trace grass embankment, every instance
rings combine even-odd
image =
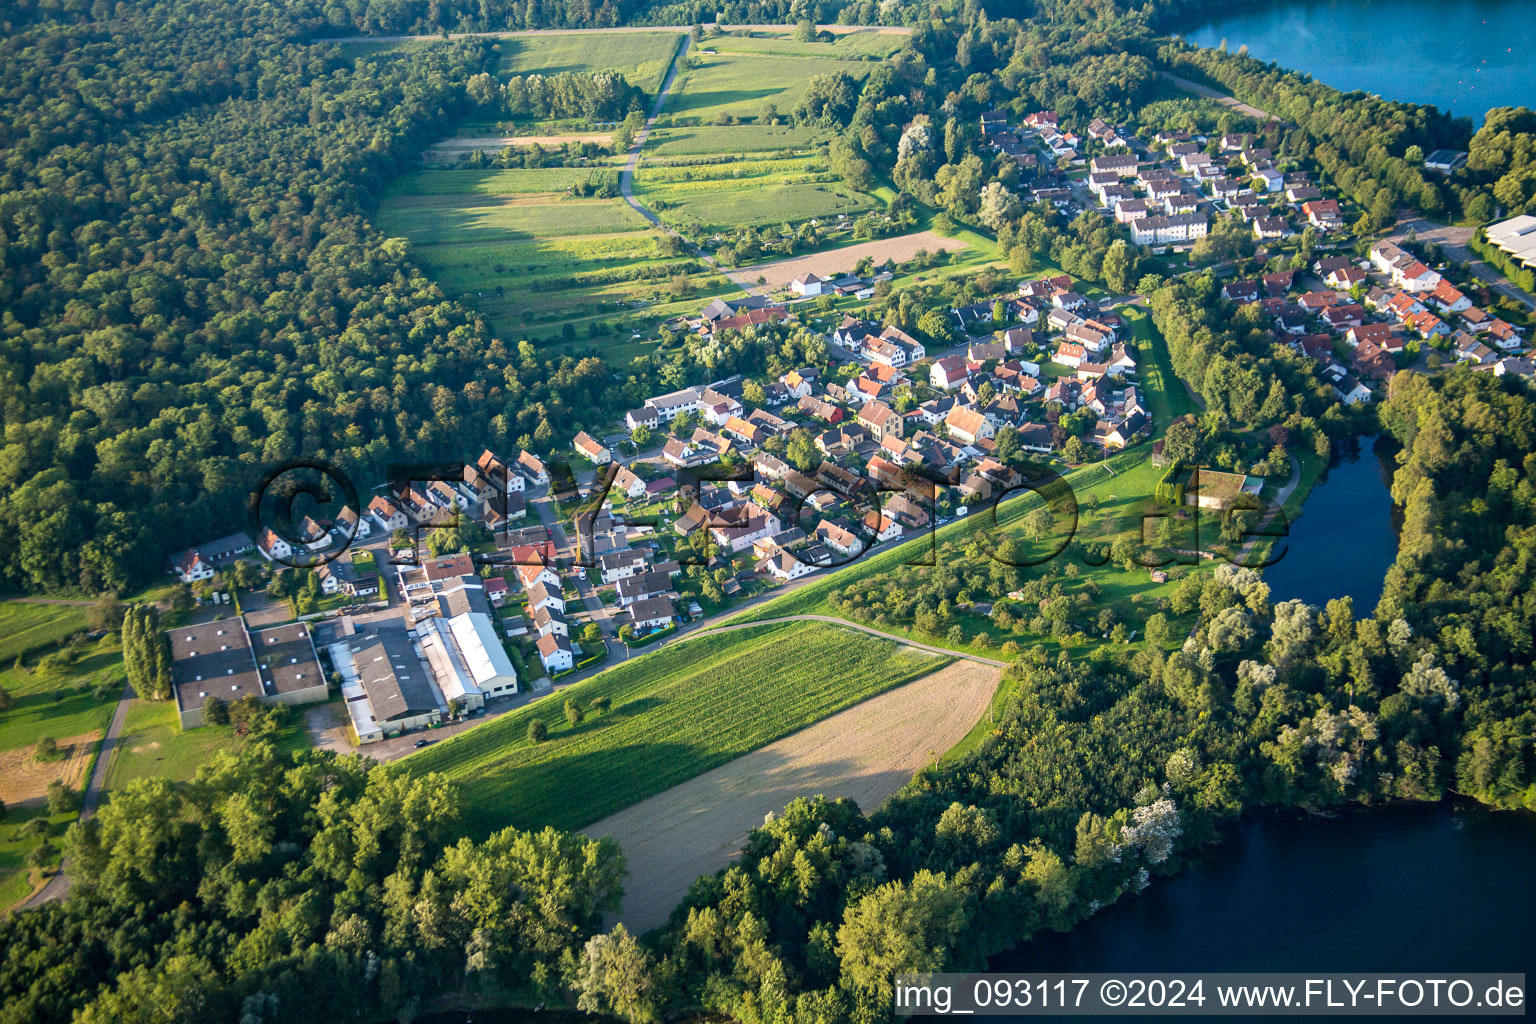
[[[876,694],[943,667],[945,659],[910,651],[895,643],[827,624],[803,623],[746,630],[695,640],[627,661],[541,701],[519,709],[404,759],[397,769],[420,775],[435,770],[465,783],[461,796],[470,833],[482,836],[504,826],[578,828],[722,764]],[[588,709],[598,697],[607,697],[613,706],[573,726],[567,722],[561,704],[569,697]],[[549,739],[536,745],[525,735],[532,720],[541,719],[549,728]]]

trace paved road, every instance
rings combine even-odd
[[[135,694],[130,684],[125,683],[97,757],[83,796],[79,818],[83,820],[93,815],[99,803],[113,754],[124,725],[128,708]],[[65,872],[67,859],[61,862],[58,872],[36,893],[21,905],[25,907],[34,907],[49,901],[63,898],[69,892],[70,882]]]
[[[894,641],[915,649],[938,655],[958,658],[1000,668],[1007,668],[1011,663],[944,648],[920,643],[898,635],[882,631],[834,616],[807,614],[802,614],[713,627],[692,633],[685,637],[673,638],[659,645],[663,647],[704,636],[769,625],[800,621],[820,622],[846,627],[877,637]]]
[[[578,567],[573,572],[578,593],[592,621],[598,623],[603,635],[604,645],[610,660],[626,656],[626,646],[616,638],[616,631],[607,608],[590,583],[583,568]],[[556,558],[569,558],[575,561],[579,553],[558,519],[553,497],[547,491],[543,496],[533,499],[530,503],[535,509],[555,546]],[[597,652],[584,650],[584,656],[592,656]]]
[[[1227,94],[1165,71],[1161,71],[1160,77],[1189,92],[1205,97],[1262,122],[1274,120],[1282,124],[1287,124],[1269,112],[1242,102]]]
[[[1399,222],[1396,232],[1389,239],[1401,245],[1410,229],[1414,232],[1418,241],[1435,243],[1447,257],[1465,264],[1471,274],[1490,285],[1493,290],[1536,311],[1536,297],[1514,285],[1494,267],[1483,260],[1465,245],[1478,229],[1474,227],[1442,225],[1420,219]]]

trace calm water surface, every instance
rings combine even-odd
[[[1357,617],[1370,616],[1382,593],[1384,575],[1396,557],[1397,537],[1392,515],[1390,480],[1395,465],[1392,445],[1367,437],[1339,456],[1307,498],[1300,517],[1290,525],[1283,556],[1262,572],[1275,602],[1297,598],[1322,608],[1333,598],[1351,596]]]
[[[1296,812],[1263,812],[1247,820],[1234,836],[1175,877],[1156,881],[1141,896],[1108,908],[1070,933],[1044,935],[993,960],[992,969],[1027,971],[1511,971],[1536,972],[1536,874],[1532,870],[1536,839],[1536,815],[1438,806],[1404,806],[1350,813],[1338,820],[1304,819]]]
[[[1430,104],[1480,123],[1490,107],[1536,105],[1536,5],[1526,0],[1284,0],[1279,3],[1235,8],[1199,22],[1172,27],[1198,46],[1215,47],[1225,38],[1231,52],[1246,44],[1252,56],[1303,72],[1341,90],[1362,90],[1395,100]]]

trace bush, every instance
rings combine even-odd
[[[38,738],[34,751],[34,759],[39,760],[51,760],[59,756],[60,751],[56,740],[48,735]]]
[[[584,714],[583,710],[574,698],[569,698],[565,701],[564,710],[565,716],[570,725],[574,726],[580,724],[584,718]]]
[[[67,813],[75,809],[76,801],[76,795],[73,789],[67,786],[60,780],[56,779],[48,784],[47,791],[47,807],[50,815],[58,815]]]
[[[527,737],[529,741],[537,744],[546,741],[548,734],[548,730],[546,725],[542,719],[534,719],[529,722],[527,730]]]
[[[594,712],[603,713],[607,712],[611,706],[611,701],[609,697],[605,696],[601,696],[594,699],[590,707]]]

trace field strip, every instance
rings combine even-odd
[[[665,641],[660,646],[666,647],[707,636],[765,625],[802,621],[824,623],[860,631],[879,638],[895,641],[912,650],[949,657],[958,658],[1001,669],[1008,666],[1008,662],[944,648],[922,644],[896,634],[881,631],[871,627],[833,616],[812,614],[794,615],[755,620],[712,627]]]
[[[539,144],[544,145],[562,144],[570,142],[584,143],[588,142],[606,145],[612,142],[612,133],[579,133],[573,134],[478,136],[454,136],[429,146],[428,152],[443,151],[447,152],[498,149],[510,146]]]
[[[970,247],[964,240],[942,236],[932,231],[922,231],[757,265],[739,268],[740,272],[755,279],[760,275],[766,279],[765,288],[771,289],[784,286],[802,274],[810,272],[826,278],[852,272],[856,264],[866,256],[872,258],[877,266],[889,259],[902,263],[908,261],[922,248],[933,254],[941,249],[951,253]]]
[[[479,38],[513,38],[537,36],[639,34],[665,32],[689,33],[693,25],[675,26],[617,26],[604,28],[515,30],[484,32],[461,32],[432,35],[362,35],[315,37],[309,41],[315,44],[384,44],[404,42],[435,42],[458,39]],[[882,35],[911,35],[913,30],[903,26],[874,26],[823,24],[815,26],[817,30],[839,35],[868,33]],[[753,32],[788,33],[795,30],[796,25],[708,24],[706,28],[718,28],[723,32],[745,29]]]
[[[965,737],[987,708],[1002,674],[996,667],[963,660],[866,701],[581,829],[590,836],[611,836],[623,846],[629,872],[621,919],[636,934],[661,926],[696,877],[725,868],[739,850],[749,830],[761,824],[765,815],[802,796],[849,797],[868,813],[908,782],[914,773]]]

